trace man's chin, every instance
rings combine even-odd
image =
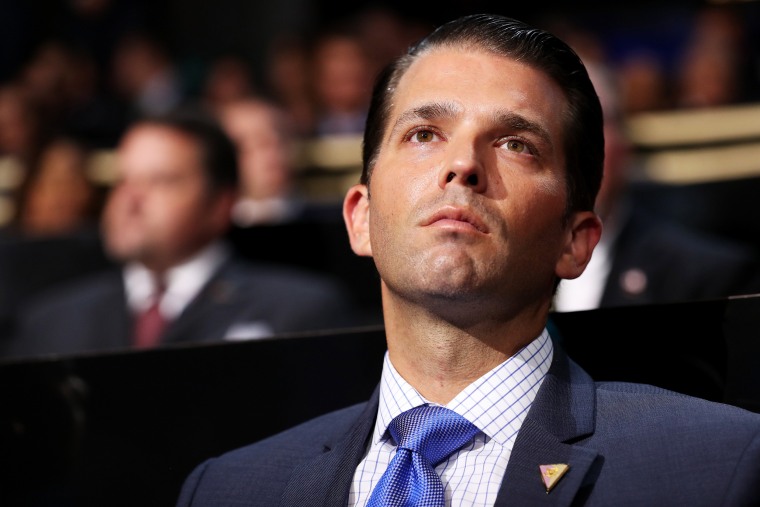
[[[140,245],[122,244],[111,244],[106,246],[108,255],[114,260],[122,263],[133,262],[142,262],[149,257],[148,251]]]

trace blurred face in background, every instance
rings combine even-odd
[[[103,231],[107,250],[116,259],[123,262],[140,262],[155,271],[160,272],[186,260],[225,232],[234,195],[232,191],[212,192],[202,165],[202,155],[197,143],[190,135],[163,125],[143,124],[132,128],[125,136],[117,150],[117,164],[118,180],[107,202],[103,220]]]
[[[273,106],[254,100],[245,100],[232,103],[225,107],[220,115],[223,126],[238,148],[242,198],[262,199],[286,196],[290,191],[292,182],[291,175],[291,154],[292,148],[284,114]]]
[[[10,84],[0,87],[0,155],[5,155],[23,158],[32,151],[38,138],[39,130],[38,116],[35,112],[32,100],[27,91],[19,86]]]
[[[42,153],[37,171],[27,190],[26,202],[21,217],[21,226],[25,232],[33,234],[64,234],[86,224],[92,216],[95,204],[96,192],[94,185],[87,179],[87,152],[75,143],[60,139],[48,146]]]
[[[337,112],[351,112],[367,106],[371,92],[372,79],[370,62],[359,41],[350,37],[334,36],[322,42],[316,52],[314,60],[314,82],[318,99],[325,110]]]

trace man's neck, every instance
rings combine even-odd
[[[427,399],[445,405],[468,385],[481,376],[506,360],[538,336],[546,324],[547,309],[543,308],[524,312],[517,316],[506,320],[493,319],[486,317],[470,326],[461,326],[450,322],[431,312],[410,304],[395,304],[387,298],[384,304],[385,328],[390,358],[398,372]]]

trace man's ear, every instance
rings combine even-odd
[[[222,231],[227,230],[231,224],[231,214],[238,195],[236,191],[232,189],[219,189],[210,201],[206,209],[206,216],[215,224],[214,226],[217,230]]]
[[[554,270],[558,277],[564,279],[574,279],[581,275],[590,261],[593,251],[599,241],[602,231],[602,224],[600,218],[593,212],[587,211],[573,213],[568,226],[566,243]]]
[[[369,220],[370,216],[368,191],[366,185],[359,184],[351,187],[348,191],[344,200],[343,207],[343,216],[347,229],[352,249],[358,256],[372,256],[372,252],[370,240]]]

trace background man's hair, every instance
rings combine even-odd
[[[215,117],[204,109],[195,107],[181,107],[160,115],[148,116],[138,120],[137,124],[151,124],[163,126],[181,132],[190,137],[197,143],[201,154],[201,163],[211,191],[237,188],[239,175],[238,166],[237,147],[218,122]]]

